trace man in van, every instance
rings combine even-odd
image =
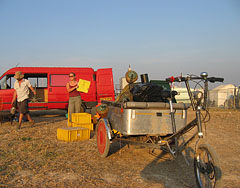
[[[16,71],[14,77],[16,80],[14,84],[14,88],[15,90],[13,95],[12,106],[14,102],[17,98],[17,104],[19,115],[19,123],[17,128],[20,129],[21,127],[22,120],[24,115],[26,116],[28,120],[31,124],[33,127],[34,122],[31,118],[29,114],[28,100],[29,98],[29,87],[36,96],[36,92],[33,88],[29,80],[25,79],[23,73],[20,71]]]

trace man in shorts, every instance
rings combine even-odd
[[[25,79],[23,73],[20,71],[15,72],[14,78],[16,79],[16,80],[14,84],[14,88],[15,90],[13,95],[12,106],[17,97],[17,104],[19,115],[19,123],[17,128],[20,129],[21,127],[22,120],[24,115],[26,116],[28,120],[31,124],[33,127],[34,122],[31,118],[29,114],[28,102],[29,96],[29,87],[35,96],[36,95],[36,91],[33,88],[29,80]]]

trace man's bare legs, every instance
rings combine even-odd
[[[19,125],[18,129],[22,128],[21,127],[22,120],[24,115],[23,113],[20,113],[19,116]],[[25,114],[29,122],[30,122],[32,126],[34,125],[34,121],[33,121],[28,113],[26,114]]]

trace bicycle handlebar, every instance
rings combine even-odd
[[[184,76],[176,77],[172,77],[174,76],[167,78],[166,77],[166,81],[169,82],[183,82],[187,80],[206,80],[212,83],[217,82],[223,82],[224,80],[224,78],[214,77],[208,77],[205,79],[201,77],[192,76],[182,77]]]
[[[208,80],[208,81],[213,83],[216,82],[223,82],[224,80],[224,78],[214,77],[210,77],[206,79]]]
[[[186,81],[186,78],[184,77],[173,77],[173,76],[165,79],[167,80],[165,81],[170,82],[177,82]]]

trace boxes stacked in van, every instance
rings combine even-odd
[[[57,136],[58,140],[68,141],[87,140],[90,138],[90,131],[93,131],[93,125],[91,117],[91,114],[87,113],[73,113],[72,116],[72,122],[69,121],[69,117],[68,120],[68,127],[64,128],[58,128],[57,131]]]

